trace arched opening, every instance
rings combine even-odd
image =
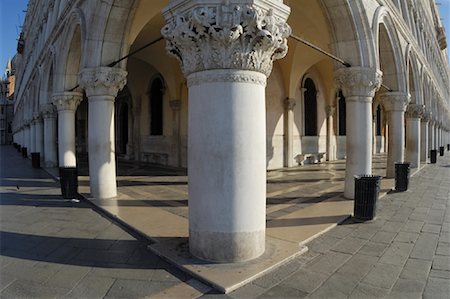
[[[78,24],[74,31],[72,39],[69,46],[68,51],[65,70],[64,75],[65,73],[64,82],[64,90],[70,90],[74,88],[78,83],[78,78],[80,69],[81,57],[81,38],[80,27]]]
[[[128,133],[129,131],[129,106],[131,102],[131,95],[129,91],[128,86],[125,86],[119,93],[115,101],[115,115],[116,119],[115,123],[116,127],[116,153],[119,155],[127,155],[127,147],[129,139]]]
[[[150,135],[163,135],[163,107],[164,87],[163,80],[159,77],[154,79],[151,83],[149,92],[150,98]]]
[[[315,85],[312,79],[306,78],[304,85],[304,136],[317,136],[317,90]]]
[[[381,136],[382,134],[382,125],[381,110],[381,106],[379,105],[377,105],[376,112],[376,134],[377,136]]]

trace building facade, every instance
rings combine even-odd
[[[0,80],[0,93],[1,91],[0,98],[0,144],[11,144],[13,137],[12,130],[12,126],[14,115],[14,103],[15,73],[15,65],[14,60],[9,59],[5,71],[4,76],[2,80]]]
[[[196,257],[218,261],[240,261],[255,258],[264,251],[266,170],[346,158],[345,197],[354,198],[354,174],[372,174],[372,154],[386,152],[388,157],[386,177],[394,176],[394,162],[409,161],[414,168],[426,163],[430,150],[449,143],[450,117],[450,79],[445,34],[434,1],[402,0],[225,0],[122,0],[100,1],[74,0],[30,0],[19,48],[15,97],[14,141],[29,148],[29,152],[39,152],[46,167],[76,166],[78,156],[88,153],[91,197],[110,198],[116,196],[116,154],[131,160],[188,168],[190,249]]]

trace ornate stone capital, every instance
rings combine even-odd
[[[187,86],[190,87],[198,85],[207,83],[222,82],[234,82],[247,83],[261,85],[266,86],[267,79],[265,75],[260,73],[249,71],[243,70],[222,69],[218,70],[211,70],[193,73],[187,76]]]
[[[292,30],[286,22],[290,9],[280,1],[269,0],[263,1],[247,0],[243,1],[231,0],[195,0],[193,1],[171,1],[163,13],[167,23],[161,31],[163,36],[166,40],[166,50],[180,61],[181,67],[185,76],[200,71],[215,69],[232,69],[257,71],[269,76],[271,72],[273,60],[284,58],[288,49],[287,40]]]
[[[296,102],[294,98],[286,98],[284,102],[285,109],[291,111],[293,110],[296,105]]]
[[[382,81],[382,71],[371,68],[357,67],[351,67],[349,68],[342,68],[337,70],[334,75],[335,81],[337,85],[342,91],[347,101],[356,101],[358,100],[369,101],[367,98],[374,98],[375,93],[381,85]],[[357,97],[364,98],[366,99],[357,99]],[[372,100],[370,99],[370,103]]]
[[[40,109],[44,119],[53,118],[57,117],[56,116],[56,111],[55,106],[51,103],[45,103],[47,104],[42,104],[40,105]]]
[[[421,118],[423,114],[425,111],[425,106],[420,104],[409,104],[406,111],[408,118]]]
[[[173,100],[169,102],[169,104],[172,110],[177,111],[179,111],[181,108],[181,100]]]
[[[52,101],[53,105],[57,108],[58,111],[63,111],[67,110],[71,111],[75,111],[81,102],[83,98],[82,94],[78,92],[64,92],[62,93],[57,93],[52,95]]]
[[[386,111],[405,111],[410,101],[410,97],[408,94],[401,92],[387,92],[380,95],[380,99]]]
[[[43,122],[42,121],[41,113],[39,112],[37,112],[33,114],[33,116],[32,123],[35,124],[39,122]]]
[[[98,96],[110,96],[114,99],[119,91],[125,86],[126,80],[127,72],[119,68],[103,67],[99,67],[95,68],[87,68],[82,70],[79,75],[80,79],[80,86],[85,89],[87,97]]]
[[[336,106],[333,106],[329,105],[327,106],[326,107],[326,113],[327,117],[330,117],[335,115],[336,113]]]

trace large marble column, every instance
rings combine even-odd
[[[290,28],[286,22],[290,9],[279,0],[245,0],[235,4],[218,0],[187,0],[183,1],[170,1],[163,14],[168,24],[161,31],[167,42],[166,50],[180,60],[182,70],[187,79],[189,94],[188,125],[189,230],[189,250],[195,256],[202,259],[221,262],[233,262],[249,260],[260,256],[265,250],[266,155],[265,92],[267,78],[271,72],[273,60],[284,57],[287,52],[287,38],[290,34]]]
[[[172,111],[172,133],[174,140],[174,146],[173,153],[176,158],[177,156],[177,163],[176,163],[180,168],[181,166],[181,141],[180,128],[180,124],[181,112],[180,114],[181,106],[181,100],[171,100],[169,103],[170,107]]]
[[[118,92],[125,86],[127,72],[121,69],[106,67],[98,67],[85,69],[80,72],[80,86],[84,88],[89,101],[88,124],[88,139],[89,161],[90,187],[91,196],[100,199],[114,198],[117,194],[116,169],[114,118],[114,102]]]
[[[28,118],[26,121],[25,119],[24,130],[24,144],[23,146],[27,148],[27,151],[29,154],[30,150],[30,121]]]
[[[42,117],[40,113],[39,113],[37,117],[35,119],[36,141],[36,145],[35,152],[40,153],[40,160],[44,162],[44,154],[45,156],[44,149],[44,129]]]
[[[296,104],[295,99],[293,98],[286,98],[284,105],[285,110],[284,127],[284,145],[285,151],[284,155],[285,159],[284,163],[285,167],[291,167],[294,165],[293,148],[293,132],[294,118],[294,114],[293,110]]]
[[[386,92],[380,96],[382,102],[385,109],[389,114],[389,143],[388,148],[387,171],[387,177],[392,179],[395,175],[395,162],[404,162],[405,134],[405,127],[404,116],[406,108],[410,101],[409,95],[401,92]]]
[[[37,114],[33,114],[33,117],[30,124],[30,140],[29,152],[30,154],[36,152],[36,121],[38,116]]]
[[[82,94],[78,92],[63,92],[61,93],[57,93],[52,95],[53,102],[58,112],[58,145],[59,167],[76,167],[75,135],[75,113],[78,106],[82,100]]]
[[[327,136],[326,143],[326,147],[327,151],[326,156],[327,161],[332,161],[336,159],[336,148],[333,143],[333,138],[335,137],[333,127],[333,123],[335,118],[336,112],[336,106],[327,106],[325,111],[327,116],[326,123]]]
[[[48,103],[41,106],[41,111],[43,116],[44,122],[44,166],[50,168],[57,167],[58,163],[56,139],[57,135],[56,116],[56,111],[55,107],[52,103]]]
[[[382,81],[382,75],[381,71],[371,68],[355,67],[338,69],[335,73],[335,80],[339,88],[341,88],[345,97],[346,103],[346,165],[344,195],[347,198],[354,199],[354,175],[372,174],[372,103],[374,95],[380,86]]]
[[[407,112],[406,127],[406,161],[412,163],[409,165],[413,168],[417,168],[420,167],[420,163],[421,137],[420,133],[421,131],[421,117],[424,111],[424,105],[416,104],[409,104],[407,108]]]
[[[428,124],[431,116],[431,112],[424,112],[421,119],[421,128],[420,133],[421,131],[421,151],[420,158],[421,162],[426,163],[428,157],[429,151],[429,139],[428,132],[429,134]]]

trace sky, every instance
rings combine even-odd
[[[0,73],[2,77],[8,58],[12,58],[16,52],[18,34],[21,30],[20,27],[24,20],[25,15],[24,10],[26,10],[28,0],[0,0]],[[447,50],[450,58],[450,0],[435,0],[438,4],[440,11],[441,17],[443,20],[446,30],[446,34],[448,46]],[[418,0],[423,1],[425,0]]]

